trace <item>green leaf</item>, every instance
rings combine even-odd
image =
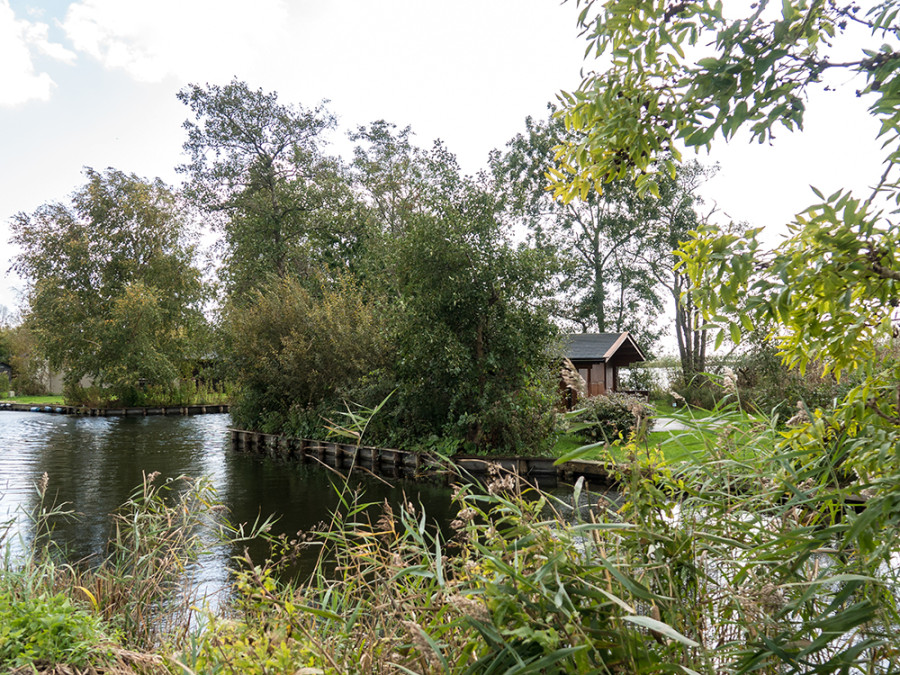
[[[680,633],[667,624],[646,616],[636,615],[628,615],[623,617],[624,620],[649,629],[665,636],[689,647],[699,647],[700,644]]]

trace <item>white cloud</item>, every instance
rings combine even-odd
[[[107,69],[124,69],[131,77],[144,82],[158,82],[171,75],[183,81],[196,79],[213,80],[227,79],[255,63],[268,46],[285,39],[284,31],[287,24],[287,9],[284,0],[260,0],[250,3],[245,0],[156,0],[150,1],[82,0],[70,6],[63,24],[64,29],[75,48],[97,58]]]
[[[17,19],[7,0],[0,0],[0,106],[12,106],[32,100],[48,100],[55,85],[49,74],[45,72],[36,72],[32,57],[34,51],[60,61],[71,63],[75,61],[75,54],[58,44],[49,41],[47,24]]]

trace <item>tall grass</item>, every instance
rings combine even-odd
[[[330,523],[292,537],[270,537],[271,555],[265,560],[235,559],[234,597],[228,607],[195,621],[190,606],[171,612],[185,566],[203,547],[202,533],[218,507],[200,481],[161,486],[148,479],[120,514],[106,560],[91,570],[58,565],[41,530],[33,542],[35,557],[16,570],[7,562],[0,597],[20,605],[37,596],[59,616],[66,601],[79,612],[69,643],[96,644],[90,667],[121,667],[140,672],[273,674],[354,673],[704,673],[835,673],[884,674],[900,672],[898,493],[888,484],[862,484],[845,462],[852,439],[834,433],[825,455],[791,447],[791,435],[723,407],[717,413],[714,426],[683,432],[717,438],[705,461],[671,465],[636,444],[626,445],[626,461],[607,460],[621,483],[617,498],[586,494],[579,482],[566,500],[540,492],[497,468],[485,485],[459,483],[452,496],[458,511],[449,528],[438,527],[418,505],[404,499],[399,507],[370,503],[346,486],[335,488],[339,503]],[[284,571],[296,556],[313,556],[319,561],[310,579],[294,579]],[[55,651],[55,658],[79,658],[84,650]]]
[[[715,427],[684,432],[719,436],[707,462],[670,466],[635,445],[627,448],[628,462],[609,462],[620,478],[622,498],[583,505],[586,497],[576,484],[571,503],[550,497],[496,471],[487,486],[459,485],[454,497],[460,511],[447,538],[414,503],[397,509],[365,503],[359,496],[345,493],[332,525],[303,539],[280,543],[270,562],[245,566],[239,575],[239,600],[229,621],[196,640],[181,660],[186,672],[235,672],[235,662],[248,672],[351,672],[364,673],[900,673],[896,510],[891,492],[867,492],[841,464],[842,439],[836,437],[832,457],[809,456],[773,442],[774,423],[762,428],[735,410],[721,409]],[[319,555],[320,566],[308,583],[279,582],[278,559],[309,553],[309,546]],[[861,489],[870,497],[863,509],[855,497]],[[270,661],[259,661],[261,644]]]
[[[52,536],[53,522],[73,515],[66,508],[47,501],[48,478],[46,473],[38,487],[38,503],[31,515],[31,540],[14,542],[15,532],[11,522],[3,529],[4,559],[0,572],[0,619],[8,619],[0,632],[0,668],[26,667],[28,672],[168,672],[166,661],[158,652],[166,653],[166,645],[177,644],[190,625],[199,599],[193,594],[186,569],[210,545],[209,529],[216,526],[217,501],[208,481],[183,478],[160,483],[156,473],[148,476],[116,515],[104,558],[92,564],[70,564]]]

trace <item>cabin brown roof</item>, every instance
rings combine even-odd
[[[645,355],[627,331],[622,333],[592,333],[572,334],[563,336],[563,345],[565,357],[572,361],[606,362],[615,356],[620,360],[630,363],[647,360]]]

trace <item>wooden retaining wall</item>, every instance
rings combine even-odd
[[[448,480],[470,477],[479,479],[487,475],[493,466],[505,472],[514,473],[543,487],[551,487],[559,482],[572,483],[584,476],[588,489],[605,490],[614,484],[602,463],[590,461],[572,461],[556,466],[553,458],[537,457],[492,457],[457,455],[451,458],[454,465],[451,469],[443,459],[432,454],[317,440],[294,438],[230,428],[231,443],[234,450],[305,462],[317,461],[339,470],[349,470],[359,466],[374,473],[397,477],[444,477]]]
[[[58,414],[70,414],[90,416],[130,416],[167,415],[189,415],[223,413],[229,412],[229,404],[151,407],[90,408],[82,406],[52,405],[19,404],[15,403],[0,403],[0,410],[7,410],[29,412],[38,412]]]

